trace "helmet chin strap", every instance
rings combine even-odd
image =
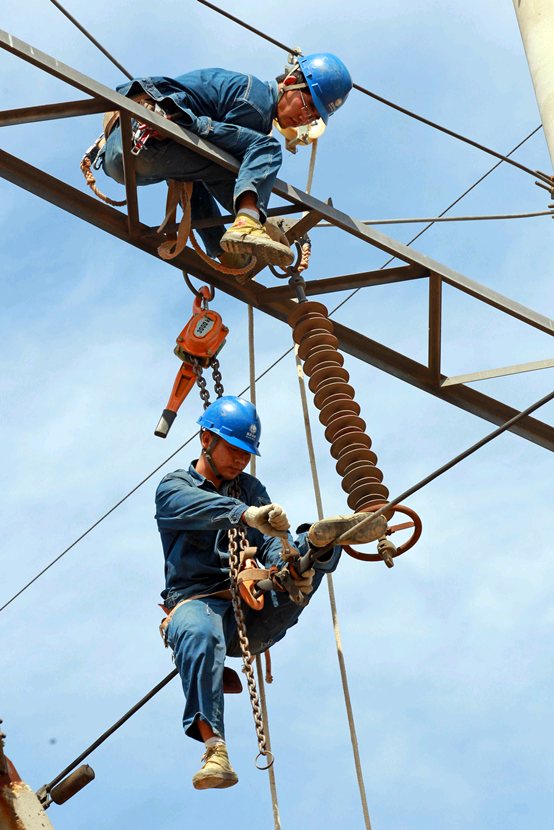
[[[218,479],[222,479],[223,477],[219,472],[212,458],[212,453],[219,439],[220,436],[214,435],[208,447],[206,448],[202,448],[202,452],[206,459],[210,467],[217,478]]]
[[[293,66],[287,74],[278,92],[277,104],[279,103],[284,94],[288,91],[292,91],[298,89],[308,88],[307,82],[292,84],[284,86],[284,82],[289,77],[299,71],[298,66]],[[278,117],[276,116],[276,117],[278,121]]]

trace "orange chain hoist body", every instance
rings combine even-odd
[[[193,315],[176,339],[177,345],[174,350],[175,355],[183,362],[175,380],[169,400],[155,431],[155,435],[162,438],[166,437],[181,405],[198,379],[202,368],[208,368],[215,359],[223,346],[229,330],[223,323],[220,315],[206,306],[211,293],[207,286],[202,286],[193,303]]]
[[[321,303],[313,301],[300,302],[289,315],[288,322],[293,329],[293,338],[298,347],[298,354],[303,363],[303,371],[309,378],[309,388],[314,394],[315,407],[320,410],[319,420],[325,427],[325,437],[331,445],[331,454],[337,460],[336,469],[342,480],[342,488],[348,494],[347,505],[355,512],[373,512],[386,504],[389,491],[383,483],[383,473],[377,466],[377,455],[371,450],[372,441],[366,433],[366,424],[360,416],[360,406],[354,399],[354,389],[349,383],[349,373],[343,368],[344,358],[338,350],[338,341],[326,307]],[[391,556],[397,556],[413,546],[421,534],[421,521],[415,512],[398,504],[383,513],[388,522],[396,511],[408,514],[412,522],[387,529],[386,535],[413,525],[415,529],[409,540],[398,548]],[[345,551],[359,560],[370,561],[384,560],[392,568],[392,557],[373,554],[360,553],[344,544]]]

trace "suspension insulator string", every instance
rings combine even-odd
[[[348,495],[347,503],[354,513],[369,509],[374,504],[382,504],[388,497],[389,491],[383,484],[383,472],[376,466],[377,456],[371,449],[371,440],[365,431],[366,425],[360,415],[360,406],[354,399],[354,389],[349,384],[349,373],[343,368],[344,358],[338,350],[338,340],[333,333],[333,325],[328,316],[327,308],[319,302],[307,301],[297,305],[289,315],[288,322],[293,329],[293,338],[298,348],[298,356],[304,363],[304,372],[310,377],[309,388],[315,394],[314,401],[316,408],[320,410],[319,420],[325,427],[325,437],[331,444],[331,454],[337,460],[336,469],[342,479],[342,487]],[[385,513],[388,520],[393,513]]]

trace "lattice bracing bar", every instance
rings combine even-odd
[[[464,385],[472,381],[552,366],[552,359],[452,378],[441,374],[442,311],[442,283],[447,284],[547,334],[554,335],[554,321],[521,305],[367,226],[333,207],[278,179],[273,191],[292,205],[282,213],[295,210],[311,213],[302,221],[311,226],[322,219],[405,263],[399,267],[307,282],[306,293],[310,295],[416,279],[429,279],[429,313],[428,366],[423,365],[341,324],[334,324],[341,349],[366,362],[443,400],[499,426],[515,415],[517,410]],[[87,99],[0,112],[0,127],[71,117],[117,109],[122,113],[122,131],[130,134],[130,119],[134,118],[229,170],[238,171],[239,163],[235,158],[215,146],[10,35],[0,30],[0,47],[92,97]],[[157,258],[158,241],[150,228],[140,222],[136,185],[129,142],[124,144],[128,214],[110,207],[0,149],[0,176]],[[234,279],[212,269],[191,250],[185,249],[170,265],[186,271],[240,300],[284,322],[293,306],[289,286],[266,287],[257,282],[240,286]],[[514,433],[554,452],[554,427],[529,417],[513,428]]]

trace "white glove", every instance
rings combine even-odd
[[[270,504],[259,507],[250,506],[245,512],[243,517],[246,524],[257,529],[265,535],[276,536],[283,538],[288,538],[286,531],[291,526],[283,508],[277,504]]]
[[[299,576],[293,579],[295,584],[305,596],[313,591],[312,581],[315,574],[315,569],[311,568]]]

